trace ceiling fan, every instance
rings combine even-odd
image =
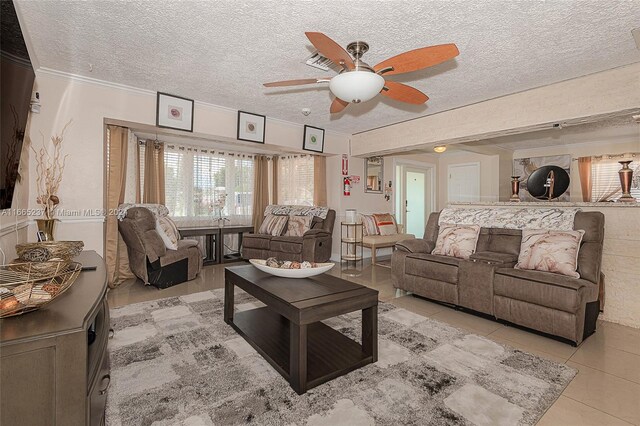
[[[453,58],[459,54],[459,50],[455,44],[447,44],[425,47],[402,53],[386,60],[372,67],[361,60],[362,55],[368,51],[369,47],[366,42],[358,41],[350,43],[345,51],[342,47],[330,38],[322,33],[316,32],[305,32],[306,36],[320,53],[334,63],[342,68],[339,74],[331,78],[317,78],[301,79],[264,83],[265,87],[293,86],[329,82],[329,87],[335,98],[330,108],[331,113],[341,112],[350,103],[366,102],[374,97],[379,93],[392,99],[413,104],[423,104],[429,99],[423,92],[404,84],[385,79],[382,75],[391,75],[411,72],[439,64]]]

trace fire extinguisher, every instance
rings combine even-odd
[[[344,190],[343,195],[346,196],[350,196],[351,182],[349,178],[350,177],[344,177],[343,180],[344,186]]]

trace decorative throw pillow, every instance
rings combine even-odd
[[[156,230],[160,236],[165,245],[167,249],[176,250],[178,247],[179,234],[176,226],[172,220],[168,217],[157,217],[156,222]]]
[[[379,234],[377,226],[374,218],[373,215],[361,215],[362,217],[363,229],[363,234],[364,236],[371,235],[377,235]]]
[[[535,270],[557,273],[575,278],[581,278],[577,271],[577,261],[579,249],[584,234],[584,230],[564,231],[534,230],[522,230],[522,238],[518,262],[514,267],[518,269]]]
[[[393,215],[386,213],[382,214],[375,214],[373,215],[379,234],[384,236],[387,235],[393,235],[397,234],[397,227],[395,219]]]
[[[475,252],[480,230],[480,226],[476,225],[467,225],[443,224],[440,225],[435,247],[432,254],[456,257],[457,258],[467,259]]]
[[[280,236],[285,228],[289,217],[285,215],[280,215],[268,214],[265,218],[257,234],[263,234],[275,236]]]
[[[289,216],[286,234],[284,235],[289,236],[294,236],[299,237],[303,236],[306,232],[310,230],[313,217],[311,216],[293,216]]]

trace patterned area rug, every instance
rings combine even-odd
[[[409,424],[432,425],[532,425],[541,417],[575,375],[571,368],[491,341],[385,303],[379,305],[379,358],[377,362],[321,385],[299,397],[276,371],[222,320],[224,291],[221,289],[122,307],[111,311],[115,336],[110,342],[112,368],[107,410],[107,425],[229,425],[250,423],[269,425],[388,425]],[[335,318],[325,322],[359,342],[360,336],[360,312]],[[238,310],[252,309],[260,304],[244,292],[238,291],[235,304]]]

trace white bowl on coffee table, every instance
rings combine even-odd
[[[257,268],[262,271],[276,276],[288,278],[305,278],[321,274],[327,272],[336,265],[333,263],[316,263],[316,267],[296,269],[279,268],[271,267],[266,265],[266,260],[258,259],[250,259],[249,262]]]

